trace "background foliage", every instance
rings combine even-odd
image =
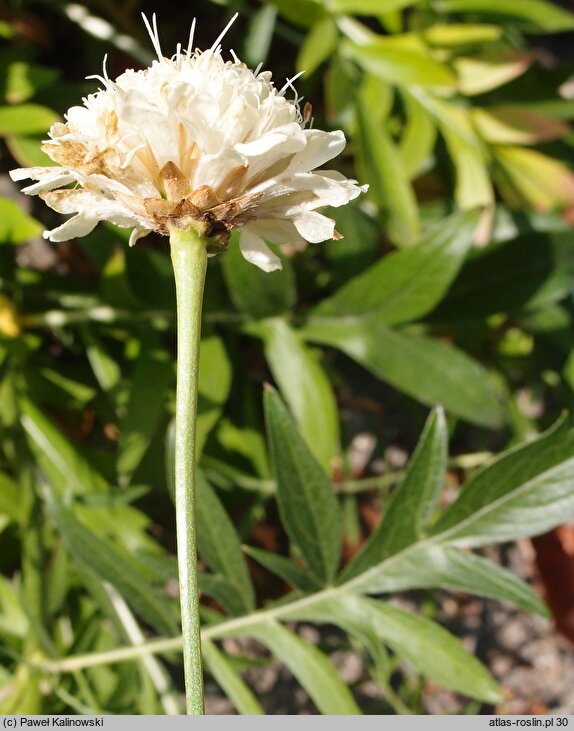
[[[420,711],[420,689],[413,692],[411,665],[417,672],[484,704],[497,704],[501,692],[485,667],[431,618],[408,612],[387,599],[393,592],[441,587],[510,601],[525,610],[547,613],[536,593],[509,572],[468,549],[540,533],[569,518],[574,508],[572,431],[560,412],[573,401],[572,316],[574,179],[572,175],[572,65],[561,49],[574,28],[574,15],[546,0],[271,0],[230,2],[163,4],[159,20],[163,45],[168,54],[196,14],[199,46],[209,46],[234,10],[241,14],[225,42],[252,66],[263,62],[279,81],[305,69],[296,87],[313,105],[316,126],[344,129],[350,142],[340,164],[346,173],[371,184],[367,198],[333,213],[343,240],[281,253],[283,272],[266,275],[244,261],[235,243],[209,264],[201,361],[199,530],[207,671],[241,713],[263,712],[241,673],[263,661],[251,650],[231,652],[224,638],[247,637],[258,641],[289,668],[321,713],[360,713],[359,703],[328,660],[329,648],[318,647],[297,634],[299,623],[335,624],[362,657],[386,698],[382,712]],[[170,459],[174,390],[174,288],[165,239],[149,237],[128,252],[124,230],[101,226],[86,238],[55,247],[38,238],[56,214],[22,196],[3,177],[0,204],[0,568],[0,710],[5,713],[181,713],[177,594]],[[152,60],[139,12],[156,10],[146,2],[69,4],[13,0],[0,8],[0,128],[3,169],[45,163],[39,144],[50,124],[98,84],[83,77],[98,71],[106,52],[110,76]],[[413,454],[405,474],[387,462],[387,446],[398,444]],[[376,435],[375,451],[357,462],[357,435]],[[365,504],[383,516],[375,531],[364,524]],[[123,662],[101,655],[125,647]],[[447,473],[455,496],[442,496]],[[137,647],[152,642],[153,654]]]

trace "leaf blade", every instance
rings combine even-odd
[[[286,665],[309,695],[321,713],[331,715],[361,715],[361,711],[354,700],[350,691],[340,678],[328,659],[320,650],[288,630],[278,623],[268,621],[252,627],[245,633],[265,644],[275,656]]]
[[[268,435],[277,482],[277,499],[282,521],[292,542],[299,547],[305,559],[319,580],[328,582],[334,577],[339,560],[341,535],[341,518],[338,502],[327,477],[308,449],[298,432],[286,408],[275,390],[267,387],[264,397],[264,406]]]

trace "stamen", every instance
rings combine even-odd
[[[220,42],[225,36],[230,28],[237,18],[240,13],[236,12],[220,34],[215,41],[212,46],[210,50],[215,53],[217,53]]]
[[[193,49],[193,44],[195,32],[196,24],[196,18],[194,18],[191,25],[189,37],[188,44],[186,51],[186,55],[189,57]]]
[[[241,62],[239,58],[233,49],[230,49],[230,54],[236,64],[240,64]]]
[[[86,80],[90,80],[94,79],[100,81],[104,87],[105,88],[108,86],[109,80],[106,80],[105,78],[98,74],[93,74],[85,77]]]
[[[285,93],[287,89],[291,88],[295,92],[296,96],[298,94],[293,86],[293,82],[295,81],[306,72],[302,71],[297,74],[291,78],[287,80],[285,84],[278,93],[281,97]]]
[[[153,29],[143,11],[141,14],[149,36],[152,42],[152,44],[160,62],[163,61],[163,56],[159,39],[156,17],[155,12],[152,16]]]
[[[123,170],[127,168],[131,163],[135,155],[142,149],[146,148],[147,143],[143,143],[133,149],[128,153],[124,162],[120,165],[120,169]]]
[[[88,80],[95,79],[101,82],[106,89],[110,87],[110,82],[107,71],[106,66],[108,56],[109,55],[105,54],[103,60],[103,66],[102,64],[103,71],[103,75],[101,76],[97,74],[90,75],[85,77],[87,81]]]
[[[263,62],[260,62],[254,70],[253,72],[256,77],[259,73],[263,65]]]

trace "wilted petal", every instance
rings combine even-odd
[[[264,271],[269,272],[283,268],[280,259],[270,250],[261,237],[253,233],[249,229],[249,225],[241,230],[239,243],[241,251],[245,259],[251,263],[254,264]]]

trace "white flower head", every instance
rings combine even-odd
[[[22,192],[39,195],[53,210],[73,216],[43,236],[56,243],[89,234],[99,221],[106,220],[123,227],[133,228],[129,244],[153,230],[168,236],[171,227],[197,227],[210,238],[212,252],[226,247],[231,229],[240,229],[240,248],[245,258],[267,272],[281,267],[280,261],[265,244],[264,239],[280,244],[323,241],[337,236],[333,221],[315,210],[322,206],[343,206],[367,188],[333,170],[315,170],[344,150],[345,138],[342,131],[329,132],[308,128],[310,112],[301,113],[298,98],[288,99],[284,94],[293,89],[291,80],[279,91],[273,85],[270,72],[251,71],[232,53],[233,61],[223,61],[220,43],[231,22],[208,51],[192,50],[195,21],[185,53],[178,44],[176,55],[168,59],[162,53],[154,14],[151,27],[144,16],[158,58],[149,68],[137,71],[129,69],[112,82],[105,71],[99,79],[103,88],[83,99],[83,106],[71,107],[65,115],[65,123],[54,123],[42,148],[58,166],[12,170],[13,180],[31,179],[36,181]]]

